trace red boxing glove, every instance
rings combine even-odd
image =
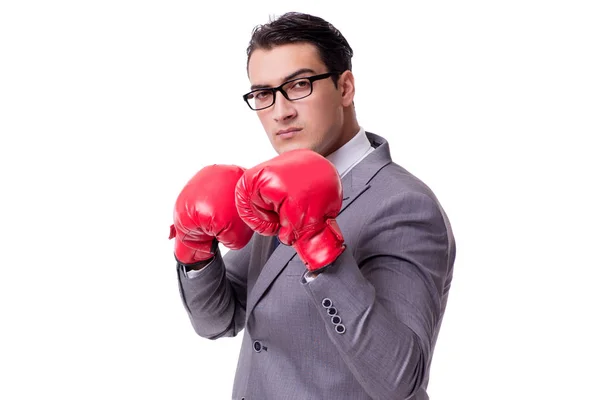
[[[175,238],[175,256],[180,263],[189,264],[207,260],[213,257],[217,248],[217,241],[231,249],[238,249],[244,247],[250,240],[253,233],[250,227],[245,224],[239,216],[235,204],[235,185],[244,172],[243,168],[231,165],[212,165],[202,169],[191,178],[182,190],[177,199],[174,209],[174,223],[171,227],[169,239]]]
[[[340,177],[332,163],[314,151],[305,149],[298,149],[287,152],[247,170],[239,181],[236,188],[236,203],[240,217],[255,231],[266,236],[278,235],[281,242],[294,247],[300,258],[310,271],[316,271],[333,262],[344,250],[344,239],[335,219],[340,211],[342,203],[342,186]]]

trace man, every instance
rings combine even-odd
[[[354,106],[355,83],[351,65],[352,50],[340,32],[322,18],[290,12],[254,30],[248,49],[247,71],[252,90],[243,96],[250,108],[256,112],[278,156],[247,170],[238,166],[215,165],[204,168],[189,181],[176,201],[171,237],[175,237],[175,252],[182,300],[195,330],[200,336],[212,339],[244,333],[232,398],[249,400],[322,399],[426,399],[430,365],[446,304],[453,271],[455,244],[450,224],[434,193],[421,181],[391,160],[387,140],[364,130],[357,121]],[[217,241],[231,249],[221,258]]]

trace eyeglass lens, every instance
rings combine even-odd
[[[282,87],[282,90],[286,93],[289,100],[298,100],[311,94],[312,85],[309,79],[303,79],[301,78],[296,80],[289,82]],[[274,102],[274,91],[270,90],[258,90],[251,93],[247,98],[249,105],[254,109],[265,108],[271,106]]]

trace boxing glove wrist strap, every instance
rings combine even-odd
[[[322,269],[335,261],[345,248],[343,235],[335,219],[328,219],[323,229],[316,231],[313,230],[303,233],[292,245],[300,258],[304,263],[309,271],[317,271]]]
[[[196,243],[194,242],[190,242],[191,248],[177,238],[175,238],[175,252],[174,250],[175,257],[178,263],[186,267],[190,267],[194,269],[203,263],[206,263],[213,258],[218,250],[218,241],[214,238],[210,241]]]

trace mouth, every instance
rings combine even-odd
[[[292,137],[299,133],[302,129],[300,128],[289,128],[287,129],[281,130],[276,133],[276,137],[282,138],[283,139],[287,139]]]

